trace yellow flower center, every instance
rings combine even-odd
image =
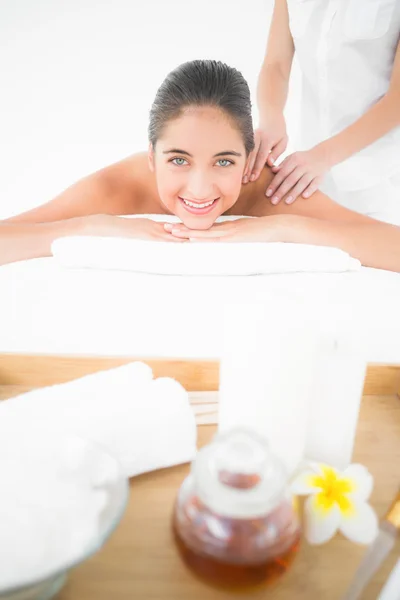
[[[310,475],[310,485],[321,490],[315,498],[316,504],[321,511],[325,513],[330,511],[335,504],[338,506],[341,513],[349,515],[353,510],[353,502],[346,496],[354,490],[354,483],[349,479],[339,477],[336,471],[332,468],[327,466],[322,467],[323,475]]]

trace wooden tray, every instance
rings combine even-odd
[[[219,364],[218,360],[190,359],[178,358],[174,359],[139,357],[129,357],[72,355],[53,355],[4,353],[0,353],[0,385],[20,385],[28,388],[44,386],[67,381],[101,370],[110,369],[137,360],[143,360],[152,367],[155,377],[166,376],[174,377],[189,391],[217,391],[219,384]],[[400,393],[400,365],[368,364],[363,394],[391,394]]]
[[[170,525],[173,503],[178,489],[189,468],[185,465],[132,478],[130,499],[123,520],[103,549],[82,565],[71,572],[66,585],[57,598],[63,600],[231,600],[233,594],[210,588],[193,576],[182,563],[173,544]],[[366,465],[375,477],[375,486],[371,502],[380,516],[384,514],[396,492],[400,481],[400,403],[396,392],[400,391],[398,367],[373,366],[366,381],[366,390],[375,395],[364,395],[357,434],[354,460]],[[340,600],[365,550],[337,535],[334,540],[320,547],[311,547],[304,543],[292,568],[287,575],[272,587],[239,597],[262,599],[272,597],[276,600]],[[32,388],[69,379],[103,368],[110,368],[129,360],[86,357],[40,357],[13,355],[0,355],[0,398],[5,398]],[[201,407],[197,422],[215,421],[218,393],[204,391],[216,385],[207,379],[208,365],[179,361],[160,361],[159,367],[163,373],[180,379],[183,373],[175,366],[184,363],[184,373],[200,373],[202,393],[192,395],[192,405]],[[400,553],[400,540],[389,558],[368,587],[363,600],[376,600],[379,591]],[[209,442],[216,430],[216,425],[198,425],[199,447]],[[206,405],[212,406],[215,415],[210,419],[204,415]],[[209,370],[217,380],[218,364]],[[191,389],[195,389],[196,379],[190,374]],[[161,374],[155,367],[155,375]]]

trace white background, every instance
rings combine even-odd
[[[167,74],[180,63],[197,58],[211,58],[221,60],[239,69],[248,81],[252,94],[254,126],[257,127],[256,82],[265,51],[272,10],[273,0],[151,0],[138,2],[134,0],[0,0],[0,219],[10,216],[47,201],[74,181],[94,170],[130,154],[147,149],[147,130],[149,110],[157,89]],[[296,102],[293,98],[287,109],[289,133],[296,127]]]

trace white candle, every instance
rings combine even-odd
[[[320,340],[319,345],[318,360],[316,367],[314,390],[310,405],[309,421],[305,454],[307,459],[329,464],[339,469],[343,469],[351,462],[366,371],[366,360],[361,345],[361,340],[355,336],[351,337],[350,331],[346,333],[338,327],[336,334],[330,333]]]
[[[269,441],[271,448],[281,459],[291,474],[304,456],[308,420],[308,410],[314,372],[316,344],[316,329],[310,321],[306,304],[292,294],[271,293],[256,303],[233,303],[224,307],[223,347],[220,372],[219,430],[224,431],[239,425],[252,428],[266,437]]]

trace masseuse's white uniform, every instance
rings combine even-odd
[[[388,89],[396,50],[400,35],[400,0],[287,0],[290,26],[302,77],[301,139],[300,147],[306,149],[336,134],[355,121],[383,96]],[[400,126],[360,152],[333,168],[319,188],[341,204],[351,209],[400,226]]]

